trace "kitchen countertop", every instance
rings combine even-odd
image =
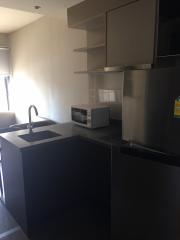
[[[81,136],[100,143],[107,144],[108,146],[119,145],[121,144],[121,138],[122,132],[121,121],[116,121],[112,123],[111,122],[110,126],[102,128],[96,129],[90,129],[84,128],[73,123],[72,122],[60,124],[56,124],[48,126],[41,127],[35,128],[32,130],[35,132],[45,131],[49,130],[59,134],[62,135],[57,137],[51,138],[44,140],[32,142],[28,142],[19,137],[19,135],[23,135],[29,133],[28,129],[12,132],[4,133],[0,135],[0,137],[11,143],[20,149],[31,147],[40,144],[67,139],[76,136]]]
[[[115,147],[119,149],[122,153],[129,154],[135,157],[141,157],[152,160],[159,161],[166,163],[175,165],[180,164],[179,162],[180,156],[174,156],[171,154],[167,154],[156,151],[154,152],[149,149],[137,148],[131,147],[127,144],[123,144],[122,139],[122,121],[115,121],[107,127],[100,128],[96,129],[88,129],[77,125],[71,122],[67,123],[50,125],[48,126],[38,127],[33,129],[33,132],[48,131],[46,130],[52,131],[60,135],[60,136],[47,139],[39,141],[31,142],[27,142],[18,136],[30,133],[28,129],[11,132],[0,134],[0,138],[12,144],[21,150],[29,148],[38,146],[40,144],[44,144],[56,141],[66,140],[70,138],[79,136],[101,144],[105,144],[109,147]]]

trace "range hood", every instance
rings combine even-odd
[[[152,64],[140,64],[136,65],[130,66],[123,65],[125,66],[118,66],[104,67],[104,72],[121,72],[129,70],[139,70],[146,69],[150,69],[152,68]]]
[[[73,73],[80,74],[100,74],[113,73],[122,72],[130,70],[145,70],[150,69],[154,66],[151,64],[138,64],[140,65],[126,66],[115,66],[105,67],[94,69],[83,71],[76,71]]]

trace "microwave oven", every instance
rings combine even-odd
[[[77,124],[81,126],[93,129],[108,126],[109,124],[110,114],[110,110],[108,106],[102,105],[77,105],[71,107],[71,111],[72,121]]]

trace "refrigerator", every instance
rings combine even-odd
[[[168,68],[166,69],[159,69],[126,71],[124,74],[124,83],[122,125],[122,137],[124,141],[119,147],[115,146],[112,149],[111,174],[111,240],[178,240],[180,239],[180,97],[180,68]]]
[[[174,155],[180,155],[180,68],[166,68],[164,69],[136,70],[132,71],[126,71],[124,74],[124,90],[123,95],[122,120],[122,138],[133,146],[142,147],[152,150]]]

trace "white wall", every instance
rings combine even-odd
[[[118,120],[122,120],[122,104],[123,90],[123,86],[124,74],[120,72],[118,73],[114,73],[98,74],[93,76],[89,76],[89,94],[90,100],[89,98],[90,103],[96,103],[100,104],[104,103],[110,107],[110,118]]]
[[[77,75],[73,73],[74,71],[86,68],[86,55],[80,56],[72,51],[75,48],[86,45],[86,33],[82,31],[69,29],[67,26],[66,20],[60,20],[52,18],[44,17],[39,20],[14,33],[10,34],[9,38],[11,51],[10,53],[11,59],[11,65],[13,77],[11,84],[11,91],[12,95],[11,100],[12,111],[14,109],[20,121],[27,121],[27,109],[30,104],[35,104],[39,111],[39,115],[52,119],[59,122],[66,122],[71,120],[70,113],[70,109],[71,105],[76,104],[87,103],[89,98],[88,93],[88,77],[85,75]]]

